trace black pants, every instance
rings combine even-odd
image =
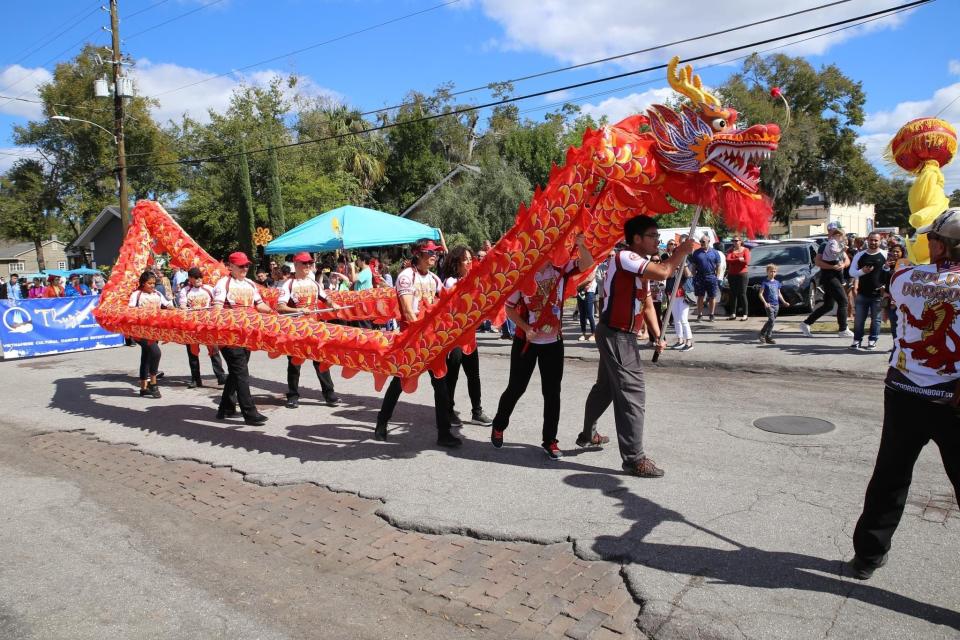
[[[220,350],[227,365],[228,375],[224,386],[219,408],[225,411],[235,410],[235,403],[240,405],[240,410],[245,417],[255,416],[258,412],[253,401],[249,386],[248,362],[250,357],[250,350],[239,347],[229,347],[223,346]]]
[[[543,412],[542,440],[545,445],[557,440],[560,412],[561,384],[563,373],[564,349],[562,339],[549,344],[533,344],[515,338],[512,345],[508,385],[500,399],[496,415],[493,420],[493,427],[501,431],[506,429],[513,411],[526,389],[535,368],[539,368],[544,406]]]
[[[479,371],[479,355],[477,347],[470,355],[465,355],[460,347],[454,349],[448,354],[446,384],[449,396],[449,406],[452,413],[455,405],[455,390],[458,383],[461,365],[466,375],[469,395],[473,412],[478,412],[482,409],[481,398],[481,387]]]
[[[839,275],[830,275],[830,272],[824,271],[819,285],[824,289],[824,298],[822,304],[803,321],[808,325],[815,323],[818,319],[832,310],[835,302],[838,306],[837,317],[840,332],[847,329],[847,321],[848,303],[847,294],[842,279]]]
[[[449,432],[451,428],[450,415],[449,396],[445,378],[436,378],[432,372],[428,372],[434,392],[435,418],[438,432]],[[377,424],[386,424],[391,418],[398,400],[402,392],[401,378],[394,377],[388,386],[377,420]]]
[[[953,485],[956,498],[960,499],[960,416],[951,408],[914,395],[887,388],[884,395],[884,417],[881,440],[873,474],[866,491],[863,510],[853,535],[855,553],[867,562],[876,564],[891,548],[891,540],[903,513],[915,463],[923,447],[932,439],[937,445],[948,477]]]
[[[302,363],[299,365],[293,365],[293,358],[288,357],[287,377],[288,387],[287,398],[299,398],[299,382]],[[329,399],[334,393],[334,384],[329,370],[325,371],[320,371],[320,364],[313,360],[313,367],[319,380],[324,397]]]
[[[729,316],[748,316],[747,286],[748,282],[748,275],[744,273],[736,275],[728,275],[730,302]]]
[[[226,376],[218,347],[212,346],[207,346],[208,352],[214,373],[218,382],[224,383]],[[191,350],[191,346],[187,346],[188,361],[192,380],[196,382],[201,382],[200,362],[199,355],[195,355]]]
[[[139,380],[147,380],[156,375],[159,369],[159,365],[161,358],[161,351],[157,342],[144,339],[136,339],[135,342],[141,347],[141,354],[139,372]]]

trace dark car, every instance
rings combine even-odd
[[[748,268],[748,301],[751,313],[761,315],[762,309],[759,294],[762,281],[766,279],[766,267],[770,264],[776,265],[778,269],[776,279],[782,283],[781,290],[783,296],[793,309],[812,310],[822,300],[822,293],[819,288],[820,267],[815,266],[816,244],[808,242],[786,242],[761,245],[751,248],[750,264]],[[725,278],[723,283],[722,300],[725,305],[729,297],[729,286]]]

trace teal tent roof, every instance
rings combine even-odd
[[[440,235],[438,230],[418,222],[380,211],[347,205],[322,214],[296,227],[266,245],[264,253],[277,254],[290,254],[302,251],[315,252],[333,251],[337,249],[346,249],[412,243],[422,238],[439,240]]]

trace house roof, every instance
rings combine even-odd
[[[0,260],[17,260],[21,257],[26,254],[32,253],[35,249],[34,243],[29,241],[25,242],[11,241],[0,241]],[[45,247],[53,243],[65,245],[62,241],[50,239],[42,242],[42,246]]]
[[[112,218],[120,219],[119,205],[110,205],[105,207],[71,244],[71,247],[89,244],[96,236],[109,222]]]

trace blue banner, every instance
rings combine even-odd
[[[122,335],[108,332],[97,323],[92,314],[99,301],[99,296],[84,296],[80,297],[16,300],[0,300],[0,343],[4,360],[58,353],[122,346],[125,340]]]

